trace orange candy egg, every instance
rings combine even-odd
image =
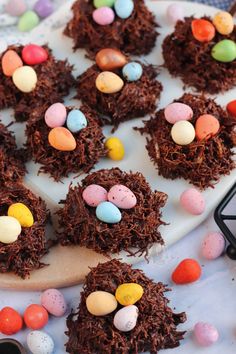
[[[217,134],[220,128],[220,125],[218,119],[213,116],[208,114],[204,114],[197,119],[195,127],[196,135],[197,139],[200,141],[205,139],[206,140],[212,137]]]
[[[31,329],[36,330],[43,328],[48,322],[48,313],[44,307],[40,305],[35,304],[31,304],[33,305],[28,306],[25,311],[24,314],[24,320],[27,327]]]
[[[56,127],[51,130],[48,136],[48,140],[50,145],[56,149],[60,151],[71,151],[75,150],[76,146],[76,141],[74,137],[71,132],[67,129],[63,127]]]
[[[2,68],[4,75],[8,76],[12,76],[16,69],[23,66],[23,63],[20,57],[16,52],[12,50],[9,50],[3,55],[2,60]]]
[[[227,104],[227,110],[230,115],[235,118],[236,118],[236,100],[234,100],[230,102]]]
[[[4,307],[0,312],[0,332],[4,334],[5,335],[10,335],[14,334],[18,332],[22,329],[23,323],[23,321],[20,315],[17,311],[10,307]]]
[[[214,38],[215,34],[215,29],[214,25],[210,22],[206,20],[202,19],[196,19],[191,22],[192,33],[194,37],[194,38],[201,42],[208,42],[212,40]]]

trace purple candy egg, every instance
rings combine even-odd
[[[47,17],[53,13],[54,9],[53,2],[52,4],[51,0],[38,0],[35,5],[34,7],[34,11],[38,14],[38,16],[42,18],[46,18]]]

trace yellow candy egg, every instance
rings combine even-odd
[[[124,283],[117,288],[115,295],[116,299],[121,305],[126,306],[132,305],[134,304],[141,299],[142,296],[144,291],[141,285],[134,283]]]
[[[34,223],[34,219],[32,214],[30,210],[25,204],[21,203],[13,203],[8,209],[8,215],[17,219],[22,227],[31,227]]]
[[[218,32],[223,35],[228,35],[233,32],[234,26],[234,21],[232,16],[230,13],[223,11],[219,11],[215,16],[213,20],[213,24],[214,24]]]
[[[86,302],[87,309],[92,315],[97,316],[104,316],[111,313],[116,309],[118,304],[116,299],[114,295],[110,293],[103,291],[96,291],[94,292],[93,292],[87,297]]]
[[[6,244],[10,244],[15,242],[20,234],[21,234],[21,226],[19,222],[16,218],[9,216],[0,216],[0,242]]]
[[[96,86],[99,91],[103,93],[110,94],[119,92],[122,88],[123,88],[124,84],[123,80],[117,75],[112,72],[106,71],[102,72],[97,76],[96,82]]]
[[[115,137],[111,137],[107,139],[105,143],[105,146],[108,151],[108,157],[116,161],[122,160],[124,158],[125,152],[124,146],[122,142],[119,138]]]
[[[32,67],[28,66],[24,66],[17,68],[14,72],[12,78],[15,85],[19,90],[25,93],[29,93],[33,91],[35,88],[37,84],[37,75],[35,71]]]

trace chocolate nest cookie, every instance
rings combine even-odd
[[[70,20],[65,29],[64,34],[72,38],[74,43],[74,49],[85,48],[90,55],[94,56],[98,50],[108,47],[120,49],[127,53],[139,55],[149,53],[155,45],[156,39],[158,34],[156,30],[157,24],[154,16],[148,9],[145,4],[144,0],[138,0],[134,1],[134,9],[130,17],[123,19],[116,16],[114,21],[112,24],[104,26],[97,24],[93,19],[92,15],[95,8],[93,5],[93,0],[78,0],[72,5],[73,18]]]
[[[61,202],[64,206],[58,212],[59,231],[58,234],[59,242],[63,245],[69,245],[73,244],[87,247],[103,254],[120,252],[121,250],[125,250],[131,255],[148,253],[148,249],[155,243],[163,244],[164,243],[158,228],[162,223],[160,209],[166,204],[167,195],[161,192],[152,191],[149,185],[141,173],[129,173],[123,172],[118,168],[112,168],[95,172],[87,176],[78,186],[70,187],[66,200]],[[82,196],[84,189],[92,184],[99,185],[109,191],[111,187],[118,184],[126,186],[133,192],[137,199],[137,205],[131,209],[125,209],[121,210],[122,218],[120,222],[114,224],[110,224],[100,221],[96,216],[96,208],[87,205]],[[131,246],[137,250],[130,250]]]
[[[236,136],[234,129],[236,122],[232,117],[213,100],[202,96],[196,96],[189,94],[184,94],[181,98],[175,101],[183,103],[191,107],[193,111],[193,116],[190,122],[194,125],[198,117],[204,114],[209,114],[217,118],[220,124],[220,129],[217,134],[207,140],[197,141],[196,139],[188,145],[182,146],[175,143],[171,136],[171,131],[172,125],[165,120],[164,109],[157,112],[150,120],[145,122],[145,127],[140,129],[141,133],[147,133],[148,135],[146,146],[151,159],[157,167],[159,175],[169,179],[184,178],[194,185],[202,189],[209,187],[213,187],[216,182],[218,182],[221,176],[229,174],[232,169],[236,167],[233,158],[234,153],[232,149],[236,144]]]
[[[176,314],[172,310],[168,305],[169,300],[164,295],[165,292],[170,291],[162,282],[156,283],[145,276],[143,272],[137,269],[132,269],[130,265],[122,263],[117,260],[112,260],[93,268],[86,278],[77,313],[73,313],[68,317],[67,322],[68,331],[66,333],[69,339],[66,345],[66,351],[71,354],[88,354],[99,353],[110,354],[114,353],[119,354],[136,354],[144,352],[149,352],[155,354],[161,349],[174,348],[179,346],[185,332],[176,330],[178,325],[186,321],[186,315],[184,312]],[[125,332],[119,331],[113,324],[114,312],[105,316],[95,316],[89,313],[86,306],[86,299],[93,291],[104,291],[114,294],[118,286],[125,283],[136,283],[142,286],[144,290],[142,298],[135,304],[139,311],[136,325],[131,331]],[[122,307],[119,304],[117,310]]]
[[[235,86],[236,84],[236,60],[227,63],[217,61],[211,56],[211,52],[214,45],[224,39],[230,39],[236,42],[236,26],[230,35],[226,36],[216,32],[215,36],[210,42],[201,42],[195,39],[192,33],[191,26],[194,17],[188,17],[183,20],[177,22],[174,32],[166,37],[163,43],[163,54],[165,63],[165,67],[169,70],[170,74],[176,77],[181,77],[185,85],[195,87],[199,91],[207,92],[213,94],[226,91]],[[211,21],[207,16],[202,18]]]

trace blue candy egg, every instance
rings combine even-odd
[[[102,202],[97,206],[96,211],[96,215],[99,220],[106,223],[112,224],[117,223],[121,221],[121,213],[119,209],[113,204],[110,202],[104,201],[106,202]]]
[[[76,133],[83,129],[87,127],[87,120],[84,114],[79,110],[75,110],[77,109],[70,111],[67,117],[67,119],[66,123],[68,128],[71,132]]]
[[[127,64],[123,67],[123,68],[122,72],[125,79],[130,82],[139,80],[141,78],[143,71],[142,67],[139,63],[135,62],[131,62]]]
[[[117,16],[123,19],[127,19],[132,13],[134,8],[134,2],[131,0],[116,0],[114,6]]]

